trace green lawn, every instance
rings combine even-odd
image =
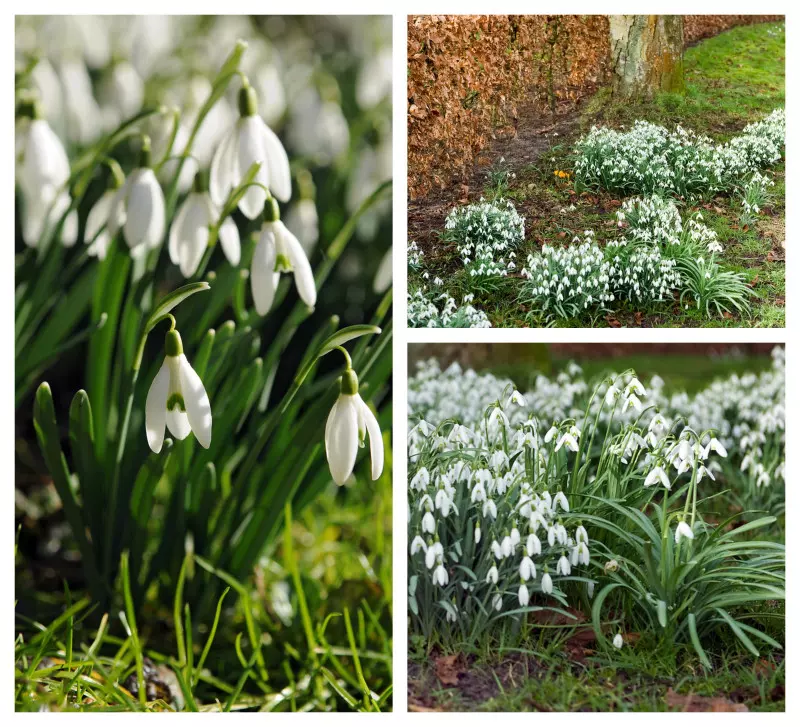
[[[689,48],[685,55],[687,90],[685,95],[663,94],[650,101],[618,103],[603,88],[583,108],[579,119],[556,123],[563,131],[530,166],[508,169],[516,175],[503,192],[526,218],[526,243],[517,253],[517,268],[521,269],[529,252],[545,244],[563,245],[587,229],[593,230],[599,243],[618,237],[615,215],[621,200],[605,192],[574,193],[571,183],[554,177],[554,170],[571,170],[573,143],[593,125],[628,127],[638,118],[671,127],[679,124],[724,142],[752,122],[785,105],[785,25],[773,23],[738,27]],[[555,325],[571,327],[584,325],[662,327],[785,327],[785,164],[769,170],[775,182],[772,204],[762,212],[755,226],[742,225],[738,200],[720,196],[700,205],[679,204],[683,218],[698,209],[723,244],[722,267],[745,273],[751,292],[751,318],[729,315],[708,319],[696,309],[683,309],[677,300],[642,309],[626,305],[594,320],[559,320]],[[474,305],[485,312],[495,327],[545,326],[544,318],[523,308],[517,300],[520,276],[509,276],[493,289],[477,293]],[[425,249],[427,269],[432,279],[438,275],[458,301],[468,289],[455,248],[440,241]],[[498,188],[487,186],[481,194],[491,198]]]

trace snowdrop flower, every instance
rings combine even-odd
[[[499,575],[497,567],[493,564],[489,570],[486,576],[485,580],[486,584],[491,583],[496,585],[498,581]]]
[[[127,244],[132,251],[141,252],[158,247],[162,241],[165,231],[165,206],[164,195],[151,166],[151,149],[149,137],[144,135],[138,165],[117,192],[113,201],[107,228],[112,239],[122,227]]]
[[[553,590],[552,578],[546,570],[542,577],[541,584],[541,588],[543,593],[547,594],[551,594]]]
[[[425,556],[426,567],[430,570],[434,568],[438,560],[442,559],[444,554],[443,547],[439,541],[437,541],[428,547]]]
[[[544,440],[545,443],[549,443],[553,438],[555,436],[558,434],[558,430],[555,426],[551,426],[545,435]]]
[[[532,556],[541,554],[541,543],[538,537],[533,533],[528,535],[526,547],[528,554]]]
[[[439,585],[443,587],[447,585],[449,578],[447,571],[443,565],[440,562],[434,571],[432,579],[434,585]]]
[[[502,610],[502,595],[498,593],[494,595],[492,602],[494,609],[498,612]]]
[[[298,240],[286,227],[281,220],[277,203],[274,198],[269,198],[264,209],[264,224],[253,257],[251,272],[251,288],[257,313],[264,316],[272,306],[280,278],[280,274],[292,272],[299,296],[308,307],[313,308],[316,303],[317,296],[316,285],[310,263]]]
[[[474,533],[474,540],[475,544],[479,544],[481,539],[481,530],[480,523],[478,523],[475,528]]]
[[[645,487],[649,487],[655,483],[660,481],[666,489],[670,490],[671,484],[668,476],[661,466],[657,466],[649,473],[645,479],[644,484]]]
[[[562,554],[557,563],[556,574],[565,576],[570,575],[571,571],[571,565],[569,560],[566,556]]]
[[[586,530],[583,525],[579,525],[576,529],[575,534],[575,538],[578,543],[588,543],[589,541],[588,534]]]
[[[519,586],[518,597],[519,603],[521,607],[525,607],[529,604],[530,598],[529,592],[527,586],[523,583]]]
[[[581,564],[582,565],[588,565],[590,561],[590,554],[586,542],[582,541],[577,543],[577,544],[573,550],[574,558],[573,565]]]
[[[574,452],[577,452],[579,448],[578,444],[574,436],[570,432],[566,432],[559,439],[555,448],[555,451],[559,451],[562,446],[566,445],[568,449]]]
[[[512,403],[516,404],[520,406],[525,406],[525,400],[521,393],[517,390],[513,390],[508,400],[506,405],[507,407]]]
[[[695,537],[691,528],[685,521],[681,520],[678,524],[675,535],[675,541],[677,545],[683,537],[691,540]]]
[[[491,544],[491,549],[495,558],[498,560],[502,560],[504,556],[503,557],[503,552],[501,547],[497,540],[493,540]]]
[[[536,568],[534,563],[530,557],[526,555],[521,561],[519,569],[520,576],[524,582],[532,578],[536,579]]]
[[[37,101],[32,101],[22,105],[19,112],[22,119],[22,128],[16,141],[18,165],[18,180],[24,191],[30,194],[43,195],[46,187],[57,190],[65,185],[70,175],[70,168],[67,154],[61,141],[51,128],[49,124],[42,116],[41,104]]]
[[[619,396],[620,391],[617,387],[612,384],[606,392],[605,397],[605,403],[610,406],[616,401]]]
[[[411,489],[422,491],[430,484],[430,476],[428,470],[423,467],[416,474],[412,479],[410,485]]]
[[[516,525],[511,528],[510,537],[511,543],[514,548],[520,543],[521,537],[518,529]]]
[[[340,379],[340,393],[327,419],[325,435],[326,454],[332,477],[338,485],[343,485],[352,473],[354,467],[359,446],[363,447],[368,433],[369,437],[372,479],[376,481],[383,471],[384,457],[384,445],[377,419],[358,393],[358,378],[349,365]],[[423,519],[423,532],[434,532],[435,528],[429,529],[433,519],[429,511]]]
[[[422,528],[423,532],[432,534],[436,532],[436,527],[435,520],[430,512],[426,512],[422,520]]]
[[[623,414],[630,408],[632,408],[639,412],[642,410],[642,404],[640,400],[635,393],[631,392],[627,397],[623,406]]]
[[[425,542],[421,536],[417,535],[413,540],[410,547],[410,551],[412,556],[421,550],[427,553],[427,546]]]
[[[559,490],[553,500],[554,510],[556,505],[560,506],[563,511],[569,513],[569,504],[566,497],[563,492]]]
[[[176,439],[183,440],[192,431],[202,447],[208,449],[211,443],[212,421],[210,402],[202,382],[184,355],[180,334],[174,328],[165,335],[165,360],[150,386],[145,405],[145,424],[148,443],[153,452],[160,453],[163,444],[165,424]]]
[[[240,117],[219,144],[212,160],[210,171],[210,191],[213,201],[220,207],[224,204],[230,192],[241,184],[242,178],[254,163],[260,163],[254,181],[258,184],[248,188],[238,205],[243,214],[252,220],[260,214],[267,198],[265,188],[280,201],[288,202],[291,195],[291,177],[288,157],[280,140],[257,113],[257,101],[256,92],[246,81],[240,90],[238,99]]]
[[[170,260],[179,267],[184,277],[189,278],[194,275],[208,246],[210,228],[219,222],[220,212],[208,193],[202,173],[198,173],[195,177],[192,191],[186,198],[177,213],[171,227],[168,245]],[[223,252],[231,265],[236,266],[240,263],[241,249],[238,228],[229,216],[220,225],[218,233]]]
[[[727,457],[727,451],[725,447],[715,437],[710,440],[708,444],[703,451],[702,458],[707,459],[711,451],[715,452],[724,458]]]
[[[458,613],[453,610],[447,609],[446,612],[446,620],[449,622],[455,623],[457,620],[458,615],[456,614]]]
[[[115,208],[114,201],[117,192],[124,182],[121,170],[118,166],[112,168],[112,177],[110,186],[100,197],[89,212],[84,230],[84,241],[89,245],[88,252],[89,256],[95,256],[101,261],[105,259],[112,238],[108,229],[111,215],[112,213],[117,215],[114,225],[118,230],[125,222],[124,211],[121,207]]]
[[[613,639],[613,646],[617,649],[621,649],[624,644],[623,638],[621,633],[617,633]]]
[[[494,521],[497,517],[497,509],[495,504],[492,499],[488,499],[483,505],[483,517],[491,516]]]

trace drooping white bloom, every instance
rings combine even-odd
[[[502,549],[500,545],[497,540],[493,540],[491,544],[491,549],[494,556],[497,560],[502,560],[504,556],[503,555]]]
[[[433,576],[433,585],[439,585],[443,587],[447,585],[449,578],[447,571],[443,565],[444,564],[439,563],[434,571]]]
[[[519,569],[520,577],[525,581],[526,581],[532,578],[536,579],[536,568],[534,563],[530,557],[526,555],[521,561]]]
[[[271,197],[265,208],[265,220],[253,257],[251,272],[251,288],[256,309],[259,315],[265,315],[272,306],[280,278],[281,273],[293,272],[296,287],[300,297],[307,306],[313,308],[317,299],[316,285],[309,261],[296,237],[290,232],[279,218],[277,202]]]
[[[727,457],[727,451],[720,441],[713,437],[703,451],[702,459],[707,459],[711,451],[714,451],[722,457]]]
[[[55,192],[65,185],[70,175],[70,168],[68,158],[62,142],[42,116],[41,108],[37,101],[25,106],[21,113],[29,116],[29,120],[23,121],[19,129],[16,144],[18,182],[26,193],[40,195],[44,193],[43,187],[51,187]]]
[[[421,550],[427,553],[427,546],[423,538],[418,534],[413,540],[410,547],[410,551],[412,556]]]
[[[115,236],[122,225],[125,239],[130,249],[137,252],[142,252],[159,247],[164,237],[165,229],[165,202],[163,192],[151,166],[150,138],[145,136],[142,140],[142,146],[138,167],[132,171],[116,194],[113,201],[107,228],[111,237]]]
[[[631,392],[628,395],[624,403],[622,410],[624,414],[629,408],[634,408],[637,412],[641,412],[642,408],[642,404],[640,400],[635,393]]]
[[[577,452],[579,448],[578,443],[575,437],[569,432],[565,432],[559,439],[555,447],[555,451],[559,451],[562,446],[566,445],[568,449],[574,452]]]
[[[177,440],[184,440],[191,431],[206,450],[211,444],[212,422],[210,402],[201,379],[189,363],[184,354],[180,334],[175,330],[171,330],[166,334],[165,347],[165,360],[150,387],[145,404],[145,418],[146,432],[149,446],[156,454],[161,451],[166,426]]]
[[[489,570],[486,576],[485,581],[487,583],[497,584],[499,576],[497,567],[493,564]]]
[[[621,633],[617,633],[613,639],[613,645],[616,649],[620,649],[624,646],[624,641]]]
[[[678,524],[675,535],[675,542],[679,543],[682,538],[686,538],[692,540],[694,536],[692,529],[685,521],[681,520]]]
[[[489,498],[483,505],[483,517],[491,516],[493,520],[497,518],[497,511],[496,504]]]
[[[563,492],[559,490],[553,500],[554,508],[554,512],[556,505],[560,506],[564,512],[569,512],[569,504],[566,497]]]
[[[291,196],[291,176],[289,162],[285,149],[277,136],[257,113],[256,93],[246,82],[239,91],[239,107],[240,117],[220,142],[211,163],[210,174],[210,187],[211,197],[218,206],[222,206],[231,191],[240,185],[243,177],[255,162],[260,165],[254,181],[269,190],[272,195],[282,202],[288,202]],[[247,189],[238,205],[243,214],[250,219],[255,219],[262,212],[268,193],[260,186],[253,185]]]
[[[498,612],[502,610],[502,595],[498,593],[494,595],[492,602],[494,609]]]
[[[544,443],[548,443],[558,434],[558,430],[555,426],[551,426],[551,427],[546,433],[544,437]]]
[[[589,540],[587,532],[583,525],[579,525],[576,529],[575,534],[575,538],[578,543],[588,543]]]
[[[194,188],[184,201],[177,213],[170,229],[168,248],[170,260],[179,267],[184,277],[188,278],[194,275],[207,248],[211,227],[218,223],[221,212],[204,187],[202,175],[198,173],[195,178]],[[221,246],[226,257],[233,267],[240,263],[241,249],[238,229],[231,218],[227,217],[220,226],[218,234]]]
[[[364,447],[367,434],[369,438],[371,461],[371,478],[376,481],[383,471],[384,457],[384,445],[377,419],[358,393],[358,380],[354,371],[348,368],[341,378],[340,393],[327,419],[325,435],[326,454],[332,477],[338,485],[343,485],[353,472],[359,446]],[[435,532],[425,528],[433,518],[429,511],[423,519],[423,532]]]
[[[525,608],[529,603],[530,599],[530,595],[527,587],[523,582],[519,588],[518,594],[518,598],[520,606]]]
[[[644,486],[648,487],[660,481],[666,489],[670,490],[671,484],[668,476],[661,466],[657,466],[645,477]]]
[[[105,259],[112,237],[109,230],[111,213],[117,216],[114,225],[118,230],[125,222],[125,210],[120,206],[115,207],[114,202],[118,190],[122,183],[117,186],[112,186],[104,192],[91,209],[87,218],[84,233],[84,241],[89,245],[88,254],[101,260]]]
[[[533,533],[528,535],[526,547],[528,553],[532,556],[541,554],[541,543],[538,537]]]
[[[426,512],[422,520],[422,530],[427,533],[434,534],[436,530],[436,526],[435,521],[431,512]]]
[[[605,396],[605,403],[610,406],[616,401],[619,396],[620,391],[617,387],[612,384],[607,390]]]
[[[559,559],[557,563],[556,571],[557,575],[561,575],[565,576],[570,575],[571,571],[571,565],[569,559],[563,554]]]
[[[479,544],[481,539],[481,532],[480,523],[478,523],[474,531],[474,540],[475,544]]]
[[[541,584],[541,588],[543,593],[547,594],[551,594],[553,590],[553,586],[552,579],[548,572],[545,572],[542,577]]]

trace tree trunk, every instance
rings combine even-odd
[[[640,97],[649,98],[659,92],[676,92],[681,93],[685,90],[683,68],[683,15],[611,15],[609,18],[612,66],[614,70],[613,91],[615,95],[625,98]]]

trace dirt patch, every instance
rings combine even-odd
[[[506,167],[518,173],[526,167],[537,164],[543,155],[551,150],[554,144],[562,140],[568,143],[572,141],[580,129],[582,108],[586,102],[569,103],[559,105],[554,114],[542,114],[532,102],[522,106],[513,126],[495,134],[492,143],[481,152],[466,183],[434,191],[422,198],[408,201],[408,239],[416,241],[429,261],[438,261],[452,252],[441,240],[439,236],[444,227],[446,216],[454,206],[478,201],[483,194],[489,167],[497,160],[504,158]],[[520,207],[521,214],[542,214],[541,210],[537,213],[536,198],[530,198]]]

